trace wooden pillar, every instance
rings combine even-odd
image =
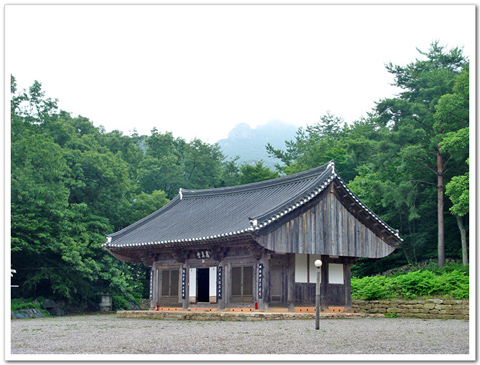
[[[157,294],[155,297],[155,304],[161,305],[162,293],[162,271],[158,264],[157,266],[156,264],[155,273],[155,278],[154,283],[156,283]]]
[[[188,309],[189,300],[188,293],[188,276],[189,268],[190,266],[186,263],[182,265],[180,273],[180,281],[181,279],[180,286],[180,296],[182,305],[182,309],[186,310],[187,309]]]
[[[225,278],[226,272],[226,265],[221,261],[220,260],[218,268],[219,267],[217,274],[217,278],[218,282],[217,287],[217,298],[218,308],[221,309],[225,309],[226,291],[226,282]],[[219,286],[221,287],[221,298],[218,296]]]
[[[295,254],[288,254],[287,275],[287,298],[288,310],[293,312],[294,311],[295,303],[295,279],[294,275],[295,271]]]
[[[344,276],[345,298],[345,310],[350,312],[351,308],[351,262],[349,258],[345,258],[344,262],[343,263]]]
[[[262,266],[262,273],[261,282],[262,286],[261,290],[257,290],[257,296],[260,296],[260,291],[261,293],[261,298],[259,297],[257,298],[258,306],[259,309],[266,310],[268,309],[268,303],[266,299],[267,291],[268,284],[267,279],[269,276],[268,264],[268,260],[265,258],[265,254],[263,254],[261,258],[258,262],[257,266],[258,268],[261,264]],[[257,285],[259,284],[258,282]]]
[[[263,309],[268,311],[270,299],[269,301],[270,295],[270,266],[269,264],[270,260],[266,259],[264,261],[264,280],[263,284],[264,288],[263,295]]]
[[[158,289],[156,273],[156,262],[154,261],[152,265],[151,277],[152,283],[152,294],[150,304],[150,309],[154,309],[156,304],[157,304],[156,301],[157,293]]]
[[[329,256],[327,255],[322,255],[321,258],[322,264],[321,271],[320,300],[321,310],[324,310],[328,308],[328,305],[327,300],[328,296],[327,289],[328,291],[329,273],[328,275]]]
[[[231,263],[227,263],[224,267],[224,279],[223,277],[224,283],[223,294],[222,294],[224,301],[224,306],[229,305],[230,303],[231,294],[231,290],[230,286],[232,281],[231,280]]]

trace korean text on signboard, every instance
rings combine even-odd
[[[202,249],[204,250],[200,250],[196,251],[195,256],[198,259],[209,259],[213,256],[211,256],[211,252],[210,250]]]
[[[218,299],[222,299],[222,267],[220,266],[218,267],[217,278],[217,297]]]
[[[263,264],[260,263],[258,269],[258,298],[261,299],[262,299],[263,287]]]

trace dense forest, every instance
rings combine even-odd
[[[214,188],[249,183],[307,170],[333,160],[338,172],[357,196],[392,227],[399,230],[404,242],[392,255],[380,260],[361,259],[354,267],[354,276],[373,275],[403,265],[435,258],[441,268],[448,259],[457,259],[468,265],[469,161],[469,62],[459,48],[447,50],[436,42],[413,62],[405,66],[390,64],[386,66],[400,92],[396,97],[380,100],[366,118],[347,122],[327,113],[315,124],[298,130],[294,139],[285,142],[285,150],[266,145],[267,152],[281,162],[272,170],[261,161],[241,165],[236,158],[226,159],[217,144],[209,144],[197,139],[190,141],[153,129],[149,135],[125,135],[120,131],[107,132],[82,116],[75,117],[58,108],[58,100],[47,97],[38,81],[27,90],[18,90],[15,78],[11,76],[11,266],[17,271],[11,282],[20,286],[12,290],[12,296],[27,298],[46,297],[76,304],[98,301],[97,292],[110,291],[118,303],[148,296],[148,269],[142,265],[122,263],[102,249],[106,234],[115,232],[163,206],[178,193],[179,188],[192,189]]]

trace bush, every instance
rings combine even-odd
[[[45,316],[49,316],[49,314],[44,308],[42,304],[43,302],[43,298],[39,297],[41,298],[33,299],[26,299],[20,298],[11,300],[11,311],[15,312],[19,310],[28,309],[39,309],[41,313]]]
[[[376,300],[385,298],[389,296],[386,283],[388,281],[386,277],[378,276],[374,277],[365,277],[361,279],[357,278],[351,278],[351,286],[352,298],[359,299],[372,300]]]
[[[43,309],[42,306],[41,302],[39,300],[27,299],[20,298],[18,299],[12,299],[11,302],[11,310],[14,311],[26,309]]]
[[[446,267],[442,269],[437,269],[433,271],[425,269],[387,277],[381,276],[358,278],[352,278],[351,285],[353,299],[371,300],[400,298],[407,299],[413,299],[419,296],[442,296],[451,297],[457,299],[469,298],[469,283],[468,268],[460,268],[456,267]]]

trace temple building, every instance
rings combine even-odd
[[[316,268],[313,261],[322,259],[320,290],[322,308],[339,307],[348,311],[351,307],[351,266],[360,257],[381,258],[391,254],[402,241],[399,234],[359,201],[336,172],[333,161],[329,163],[307,171],[266,181],[231,187],[200,190],[180,190],[178,195],[162,208],[122,230],[109,235],[103,247],[115,257],[126,262],[141,262],[151,268],[151,306],[191,308],[200,307],[223,309],[241,307],[264,309],[271,307],[285,307],[292,311],[297,307],[312,307],[315,301]]]

